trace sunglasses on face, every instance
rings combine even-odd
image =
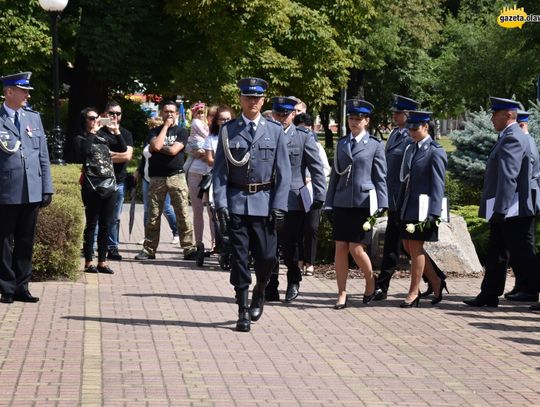
[[[221,117],[216,120],[219,121],[225,122],[231,120],[231,118],[229,117],[223,118]]]
[[[87,116],[86,119],[92,121],[96,120],[98,117],[99,116]]]
[[[108,111],[107,114],[113,116],[119,116],[123,113],[122,112],[112,111]]]

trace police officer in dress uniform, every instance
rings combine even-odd
[[[318,209],[322,208],[326,193],[326,180],[315,139],[311,135],[308,129],[298,128],[292,123],[295,116],[295,106],[298,100],[288,97],[272,97],[273,117],[283,126],[286,138],[291,168],[291,182],[288,197],[288,211],[285,217],[285,223],[283,229],[279,234],[279,240],[283,250],[283,254],[287,271],[287,287],[285,301],[290,303],[298,296],[300,283],[302,279],[302,274],[298,264],[297,245],[298,238],[302,231],[305,213],[311,209]],[[278,286],[279,282],[278,278],[279,264],[277,264],[266,289],[266,299],[275,301],[279,300]],[[306,188],[305,171],[306,167],[311,175],[311,183],[313,194],[312,203],[306,212],[301,195],[300,189]]]
[[[36,302],[40,299],[31,295],[28,288],[32,270],[32,256],[37,217],[39,208],[49,205],[52,199],[53,191],[45,132],[38,113],[25,106],[29,97],[31,71],[1,77],[5,101],[0,109],[0,237],[2,252],[0,263],[0,303],[11,303],[15,301]]]
[[[423,111],[410,111],[407,120],[407,127],[414,143],[407,146],[400,170],[401,190],[400,196],[396,204],[400,219],[400,236],[403,241],[403,245],[411,260],[411,281],[406,300],[399,305],[403,308],[418,306],[421,295],[419,288],[421,278],[425,277],[435,293],[435,298],[430,302],[437,305],[442,299],[442,292],[446,287],[445,280],[435,272],[433,265],[423,247],[425,241],[438,241],[438,220],[441,216],[445,187],[445,176],[447,164],[447,157],[444,150],[429,134],[429,123],[431,119],[431,112]],[[420,198],[423,194],[428,197],[425,219],[420,217]]]
[[[540,187],[539,183],[540,179],[540,161],[538,149],[535,141],[529,133],[528,125],[530,113],[522,110],[518,110],[517,115],[517,122],[520,127],[527,138],[530,146],[531,183],[530,187],[532,192],[532,200],[534,205],[534,209],[536,216],[540,211]],[[538,290],[534,287],[527,287],[523,282],[522,272],[526,274],[535,272],[540,274],[540,270],[535,270],[528,268],[525,270],[520,270],[513,264],[512,257],[510,263],[515,275],[515,284],[513,289],[504,295],[505,298],[512,301],[538,301]],[[531,247],[531,251],[536,252],[535,243],[536,223],[534,217],[527,235],[526,244]]]
[[[250,322],[258,320],[261,316],[263,311],[265,289],[277,260],[277,232],[284,224],[291,179],[291,171],[287,148],[287,140],[282,126],[278,123],[264,118],[260,113],[268,83],[261,78],[244,78],[237,82],[240,92],[241,116],[223,125],[220,132],[213,173],[214,199],[221,230],[228,232],[232,256],[230,282],[235,288],[239,314],[235,330],[246,332],[250,330]],[[253,256],[256,279],[251,305],[248,309],[248,293],[252,278],[248,266],[248,254],[250,250]]]
[[[391,279],[396,270],[399,260],[401,249],[401,242],[399,228],[400,221],[396,206],[401,187],[400,170],[405,150],[413,142],[407,126],[408,111],[413,111],[417,109],[419,104],[416,100],[399,95],[394,95],[392,107],[392,120],[396,126],[392,131],[386,143],[385,155],[387,164],[388,210],[387,226],[384,237],[384,246],[380,272],[376,280],[377,288],[374,300],[382,300],[386,299]],[[427,256],[439,278],[447,278],[433,260]],[[430,286],[424,295],[428,295],[433,291]]]
[[[347,117],[350,134],[339,139],[335,149],[333,166],[325,206],[325,214],[331,220],[333,227],[333,239],[335,243],[335,265],[338,294],[338,301],[333,308],[342,309],[347,306],[346,286],[348,274],[348,253],[352,255],[356,263],[363,271],[366,283],[363,299],[363,304],[368,304],[375,296],[375,280],[370,259],[366,251],[367,247],[371,242],[372,230],[365,230],[363,226],[370,216],[378,216],[388,208],[386,177],[386,163],[383,145],[379,139],[374,137],[366,131],[374,105],[364,100],[352,99],[346,102]]]
[[[534,272],[523,275],[523,285],[530,287],[538,287],[536,278],[540,269],[540,260],[527,242],[527,236],[535,216],[535,212],[531,188],[531,168],[530,143],[516,121],[519,102],[508,99],[490,97],[492,112],[492,120],[495,130],[499,132],[499,137],[488,157],[484,179],[484,186],[480,205],[479,216],[486,218],[489,222],[490,230],[485,274],[481,286],[481,291],[475,298],[463,301],[469,306],[482,307],[482,306],[497,307],[499,301],[498,297],[503,294],[509,255],[512,263],[519,271],[530,267]]]

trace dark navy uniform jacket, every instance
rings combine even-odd
[[[527,133],[526,135],[528,139],[530,147],[530,155],[531,161],[530,165],[531,181],[531,185],[530,187],[533,194],[533,202],[535,213],[538,214],[540,213],[540,157],[539,153],[538,148],[535,141],[531,135]]]
[[[20,132],[16,127],[2,104],[0,108],[0,140],[5,148],[0,147],[0,204],[20,204],[41,202],[44,194],[52,194],[53,190],[45,131],[39,113],[27,108],[20,109]],[[14,149],[18,140],[21,146],[11,154],[5,149]]]
[[[519,199],[519,217],[533,216],[535,212],[532,200],[531,186],[531,161],[529,141],[517,123],[511,123],[502,133],[490,153],[487,161],[482,195],[479,212],[480,217],[486,217],[486,203],[488,199],[495,198],[493,211],[506,215],[510,207],[516,191]]]
[[[386,143],[385,155],[387,166],[387,179],[386,179],[388,191],[388,209],[391,211],[397,211],[396,205],[398,200],[401,185],[400,174],[401,165],[406,147],[413,142],[412,138],[410,137],[408,129],[404,128],[400,132],[399,128],[394,128],[391,133]]]
[[[305,168],[310,173],[313,190],[313,200],[318,200],[324,202],[326,195],[326,179],[320,158],[318,148],[315,140],[308,129],[298,128],[294,125],[290,125],[285,134],[291,167],[291,180],[288,201],[288,210],[304,210],[303,204],[300,194],[300,190],[305,184]]]
[[[409,221],[417,221],[419,216],[419,195],[424,194],[429,195],[429,200],[428,215],[441,216],[442,206],[445,189],[445,176],[447,164],[447,156],[445,150],[435,141],[428,136],[418,151],[416,143],[410,144],[406,149],[403,160],[404,191],[404,198],[400,210],[401,219]]]
[[[286,138],[281,124],[267,119],[261,116],[253,140],[242,115],[235,120],[229,122],[222,126],[217,148],[213,172],[214,201],[217,208],[228,208],[231,213],[239,215],[262,216],[269,216],[271,209],[280,209],[286,212],[291,179],[291,172]],[[240,161],[249,151],[250,157],[247,163],[239,167],[232,164],[226,157],[223,144],[224,136],[228,140],[231,153],[235,160]],[[273,182],[273,187],[269,190],[262,190],[254,194],[230,184],[240,185],[258,184],[267,182]]]
[[[386,177],[387,169],[383,145],[380,140],[366,133],[351,151],[351,135],[343,137],[337,142],[332,170],[327,194],[326,207],[359,208],[370,208],[369,191],[375,189],[377,197],[377,208],[388,208]],[[343,172],[351,164],[350,171],[340,175],[336,172],[336,163],[339,172]]]

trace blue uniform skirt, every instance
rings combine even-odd
[[[400,239],[411,240],[424,241],[433,242],[438,241],[438,227],[432,224],[429,229],[425,229],[421,232],[416,229],[413,233],[409,233],[406,229],[407,224],[415,224],[420,223],[417,221],[409,221],[405,220],[400,223]]]
[[[360,243],[367,245],[371,245],[372,235],[372,230],[366,231],[363,230],[363,225],[369,216],[369,208],[343,208],[335,207],[333,211],[333,239],[336,241],[342,241]]]

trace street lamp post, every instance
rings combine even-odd
[[[52,132],[53,146],[52,153],[54,159],[50,161],[54,164],[64,165],[63,154],[64,135],[60,125],[59,83],[58,43],[58,32],[57,28],[59,16],[66,6],[69,0],[39,0],[39,3],[42,8],[49,13],[51,21],[52,40],[53,52],[53,80],[54,102],[54,127]]]

